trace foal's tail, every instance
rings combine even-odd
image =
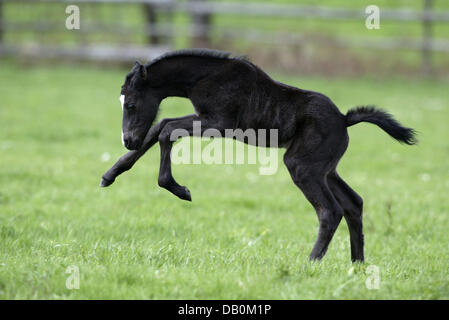
[[[363,106],[348,110],[346,117],[346,123],[347,127],[351,126],[360,122],[367,122],[375,124],[382,129],[392,137],[398,141],[410,145],[416,144],[418,142],[416,138],[416,131],[411,128],[404,127],[390,114],[384,110],[378,109],[372,106]]]

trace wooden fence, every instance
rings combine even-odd
[[[359,20],[362,28],[367,15],[363,9],[334,8],[317,6],[288,5],[268,3],[242,2],[220,2],[201,0],[176,1],[172,0],[58,0],[0,0],[0,55],[14,55],[21,54],[50,57],[64,57],[80,59],[95,59],[121,61],[140,59],[146,60],[174,47],[174,36],[182,35],[192,40],[191,46],[200,47],[208,47],[212,43],[215,16],[231,15],[243,18],[250,17],[289,19]],[[13,17],[7,17],[2,9],[9,3],[22,3],[27,5],[28,10],[32,10],[35,3],[54,3],[102,5],[122,5],[126,4],[141,5],[146,17],[146,26],[138,31],[146,37],[146,43],[134,44],[129,43],[125,46],[95,43],[91,44],[82,43],[68,47],[59,43],[33,44],[5,40],[5,34],[34,31],[43,34],[61,26],[59,22],[42,20],[34,21],[15,21]],[[424,73],[432,73],[432,52],[449,53],[449,41],[445,39],[434,39],[432,31],[434,25],[438,23],[449,23],[449,12],[438,12],[432,9],[433,0],[423,0],[423,7],[421,11],[406,9],[381,9],[380,21],[396,21],[401,23],[418,22],[422,24],[422,38],[392,38],[340,36],[332,37],[334,45],[345,47],[359,47],[383,50],[402,49],[420,51],[422,59],[422,69]],[[228,39],[239,39],[253,43],[265,43],[286,46],[303,45],[313,40],[306,38],[301,34],[290,32],[277,32],[255,29],[230,27],[220,31],[222,35]],[[113,23],[82,23],[81,33],[93,33],[128,36],[137,31],[117,21]],[[176,13],[184,13],[191,17],[190,22],[179,26],[174,24],[169,17]],[[161,23],[157,18],[159,14],[164,14],[167,22]],[[61,13],[61,18],[65,19],[65,15]]]

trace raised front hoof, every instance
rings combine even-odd
[[[180,198],[180,199],[188,201],[192,201],[190,191],[189,192],[188,188],[180,186],[179,189],[174,192],[174,194]]]
[[[105,178],[106,177],[102,177],[101,181],[99,185],[101,187],[107,187],[113,183],[114,183],[114,180],[110,180]]]
[[[183,200],[190,201],[192,201],[190,192],[186,187],[182,186],[179,185],[173,178],[169,179],[165,179],[160,177],[158,180],[158,185],[163,188],[164,188]]]

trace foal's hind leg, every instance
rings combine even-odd
[[[315,209],[319,220],[319,226],[318,237],[310,256],[310,260],[320,260],[325,254],[329,244],[340,222],[343,215],[343,211],[327,185],[326,173],[326,166],[321,163],[313,164],[300,158],[290,157],[287,152],[284,161],[288,169],[295,184],[298,186]]]
[[[329,117],[320,121],[311,121],[303,122],[300,128],[286,152],[284,156],[284,161],[295,184],[298,186],[315,209],[319,220],[319,226],[318,237],[310,256],[310,260],[317,260],[322,258],[326,252],[329,244],[343,216],[343,209],[334,196],[328,185],[327,176],[335,168],[346,149],[348,142],[346,127],[338,118]]]
[[[339,177],[337,173],[334,171],[328,174],[328,185],[339,203],[344,210],[344,216],[348,226],[350,234],[351,252],[351,258],[353,262],[357,261],[364,262],[364,239],[362,225],[362,219],[363,201],[361,197],[346,184],[344,180]]]

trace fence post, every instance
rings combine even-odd
[[[3,2],[4,1],[0,0],[0,45],[3,41],[3,34],[4,30],[3,17]]]
[[[194,47],[210,47],[210,41],[211,17],[211,13],[198,13],[194,11],[192,14],[192,19],[194,27],[193,34],[194,32],[194,42],[193,40]],[[207,0],[190,0],[190,2],[200,5]]]
[[[155,6],[151,4],[145,3],[144,6],[144,11],[147,19],[146,30],[146,34],[148,37],[148,43],[151,44],[158,44],[160,41],[159,35],[157,30],[157,17],[156,10]]]
[[[422,19],[423,27],[422,52],[422,73],[425,75],[431,75],[432,73],[432,20],[429,18],[432,12],[433,0],[424,0],[423,21]]]

